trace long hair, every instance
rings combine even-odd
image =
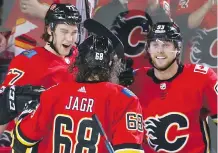
[[[113,81],[117,80],[118,76],[120,72],[120,66],[122,66],[118,63],[121,63],[117,56],[117,55],[113,47],[112,41],[108,38],[103,36],[99,36],[91,35],[81,44],[78,46],[79,54],[76,59],[75,64],[76,65],[78,69],[78,73],[76,78],[77,82],[84,82],[88,81],[101,82]]]
[[[84,60],[83,58],[78,56],[76,59],[75,66],[77,66],[78,70],[76,77],[76,81],[79,82],[87,82],[89,78],[90,78],[95,81],[102,82],[106,82],[119,83],[119,79],[118,77],[120,74],[124,69],[124,65],[121,60],[116,57],[118,56],[114,56],[113,62],[112,62],[111,66],[105,67],[98,67],[90,68],[90,67],[89,63],[84,62]],[[95,80],[96,75],[98,78],[98,80]]]

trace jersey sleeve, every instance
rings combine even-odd
[[[0,94],[2,94],[3,101],[2,99],[0,102],[0,108],[1,106],[0,112],[1,116],[0,117],[2,122],[0,123],[5,123],[9,120],[11,120],[12,114],[11,116],[8,114],[9,112],[6,108],[7,103],[3,97],[5,97],[4,94],[4,90],[7,86],[16,85],[25,85],[32,84],[34,80],[35,79],[31,76],[37,76],[34,74],[34,70],[30,69],[30,66],[32,66],[31,56],[32,57],[38,53],[34,50],[28,50],[30,51],[25,51],[20,54],[13,59],[12,60],[7,71],[7,74],[4,81],[0,86]],[[8,127],[8,129],[11,129],[14,125],[14,121],[15,120],[11,121]]]
[[[181,1],[175,0],[177,1],[172,0],[174,1],[171,1],[171,5],[173,6],[171,12],[172,10],[172,13],[175,17],[178,16],[186,14],[190,14],[202,6],[204,2],[202,0],[196,1]]]
[[[115,152],[116,153],[125,153],[129,152],[134,153],[142,153],[143,151],[141,147],[141,146],[143,139],[143,124],[142,111],[138,98],[130,90],[126,88],[122,88],[117,95],[113,97],[112,102],[115,104],[111,110],[112,122],[111,121],[112,129],[112,142]]]
[[[40,105],[37,107],[38,108],[21,120],[17,122],[16,126],[13,132],[13,140],[12,147],[16,150],[18,144],[20,144],[20,146],[31,147],[38,143],[49,130],[51,129],[52,125],[53,118],[52,107],[53,109],[55,103],[53,102],[57,100],[57,98],[54,93],[55,87],[52,88],[47,90],[48,91],[43,92],[40,98]]]
[[[218,89],[217,76],[215,72],[211,69],[209,67],[209,69],[206,75],[205,74],[206,79],[205,77],[206,80],[203,87],[203,95],[205,107],[208,109],[210,114],[209,114],[212,118],[215,123],[217,123],[218,122],[217,113],[217,101]]]
[[[12,60],[9,66],[7,74],[3,83],[2,82],[2,86],[19,85],[24,85],[31,82],[28,82],[28,73],[29,69],[30,61],[29,59],[22,55],[18,55]]]

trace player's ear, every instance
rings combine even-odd
[[[146,53],[150,53],[150,47],[147,46],[145,49]]]
[[[51,34],[52,32],[51,27],[49,25],[47,28],[47,32],[49,35],[53,35]]]

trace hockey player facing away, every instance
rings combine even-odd
[[[146,140],[144,151],[147,153],[152,153],[156,152],[163,153],[167,153],[171,152],[176,153],[205,153],[210,151],[210,142],[209,131],[206,119],[207,116],[211,116],[213,120],[217,123],[217,77],[214,71],[206,66],[189,64],[184,64],[179,63],[179,57],[182,46],[182,38],[179,27],[175,23],[169,22],[160,22],[153,25],[152,29],[148,35],[147,45],[147,51],[153,68],[146,68],[146,67],[139,69],[135,72],[135,82],[131,88],[139,98],[143,111]]]
[[[109,80],[114,77],[118,77],[121,65],[121,63],[116,57],[111,40],[102,36],[89,36],[79,47],[79,54],[76,60],[76,65],[78,68],[78,74],[75,82],[61,83],[43,92],[40,98],[40,104],[34,112],[28,115],[19,121],[13,132],[13,141],[12,146],[15,152],[24,152],[34,145],[38,145],[38,152],[60,152],[68,153],[72,152],[79,153],[85,152],[94,153],[106,153],[107,150],[102,137],[101,137],[99,132],[91,117],[94,113],[97,115],[108,137],[111,142],[116,153],[142,153],[143,151],[141,147],[143,136],[142,111],[137,97],[128,89],[116,84],[110,83]]]
[[[54,85],[63,81],[72,80],[73,78],[73,74],[68,72],[68,68],[70,63],[74,62],[78,52],[76,47],[76,43],[78,35],[78,27],[81,22],[81,16],[79,12],[75,6],[70,4],[52,4],[49,9],[45,17],[45,32],[42,37],[45,40],[46,44],[44,47],[38,47],[31,50],[24,51],[13,59],[9,67],[8,73],[3,83],[3,89],[5,85],[6,86],[17,85],[21,86],[29,84],[33,86],[42,86],[48,88]],[[14,118],[17,114],[15,109],[14,111],[12,116],[5,112],[8,111],[4,106],[6,101],[0,101],[0,135],[2,131],[3,132],[8,122]],[[19,103],[19,107],[22,109],[26,101],[21,100]]]

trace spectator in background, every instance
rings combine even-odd
[[[5,66],[5,62],[2,61],[2,58],[0,61],[0,82],[1,84],[3,80],[6,72],[7,72],[7,68],[8,64],[6,65]],[[7,43],[6,40],[5,36],[1,33],[0,34],[0,56],[1,54],[1,53],[5,51]]]
[[[2,33],[0,33],[0,52],[1,54],[4,50],[5,51],[7,45],[7,41],[5,35]]]
[[[215,11],[214,14],[215,12],[216,14],[216,10],[214,10],[214,6],[217,7],[217,1],[215,0],[209,0],[207,1],[203,4],[202,3],[202,2],[206,1],[205,0],[200,0],[201,3],[202,5],[203,6],[199,7],[196,11],[193,7],[192,10],[193,12],[189,14],[188,19],[188,28],[192,29],[197,28],[202,25],[204,19],[210,11],[211,12]]]
[[[54,2],[59,3],[70,3],[75,4],[75,1],[77,0],[44,0],[44,2],[41,2],[42,0],[41,1],[37,0],[19,0],[20,5],[20,9],[23,13],[28,15],[32,17],[38,18],[44,20],[45,15],[48,10],[50,5],[47,5]]]
[[[151,15],[153,21],[171,21],[170,14],[170,9],[169,0],[139,0],[135,1],[125,0],[112,0],[112,2],[104,6],[103,6],[97,10],[93,18],[94,19],[106,26],[108,28],[110,28],[113,22],[118,15],[119,14],[123,12],[125,12],[129,10],[140,10],[143,8],[140,6],[144,5],[145,11],[150,15]]]
[[[2,20],[3,8],[3,0],[0,0],[0,26],[2,24]]]
[[[6,48],[6,43],[7,45],[6,40],[6,39],[4,35],[0,32],[0,55]],[[2,25],[2,21],[3,9],[3,0],[0,0],[0,27]]]
[[[44,24],[42,21],[44,18],[45,14],[49,7],[54,1],[65,2],[67,1],[65,0],[14,0],[10,5],[12,10],[8,16],[7,20],[5,21],[4,26],[5,27],[12,30],[13,28],[13,33],[10,38],[10,43],[11,41],[12,46],[10,49],[10,51],[15,53],[15,56],[21,53],[22,51],[32,49],[37,46],[44,46],[45,42],[41,39],[41,33],[43,33],[44,29]],[[76,0],[70,0],[72,3]],[[15,11],[16,15],[13,15]]]
[[[1,27],[0,30],[0,84],[2,83],[4,79],[7,72],[7,69],[9,64],[11,60],[14,56],[13,56],[14,54],[13,53],[8,51],[8,49],[10,46],[8,44],[8,39],[11,33],[10,31],[9,31],[5,28]]]
[[[105,5],[98,9],[93,17],[93,19],[99,22],[109,29],[110,29],[111,26],[113,22],[116,18],[121,12],[124,12],[128,10],[127,5],[129,1],[130,0],[112,0],[112,2],[111,2],[106,5]]]
[[[145,11],[151,16],[152,20],[154,23],[159,22],[169,22],[171,21],[170,6],[170,0],[148,0],[148,2],[147,7]]]
[[[31,16],[32,17],[38,18],[43,20],[48,9],[49,9],[49,5],[48,5],[45,3],[41,3],[37,0],[21,0],[19,1],[20,3],[20,8],[21,12],[25,13],[26,14]]]
[[[0,59],[11,59],[15,56],[12,55],[14,54],[8,51],[9,47],[10,49],[11,44],[9,42],[9,38],[11,34],[11,31],[9,29],[2,27],[0,27]]]
[[[2,83],[5,77],[7,71],[8,65],[9,64],[12,57],[13,57],[12,53],[8,52],[7,49],[7,44],[8,38],[11,32],[9,32],[11,31],[3,27],[2,26],[3,10],[3,8],[4,0],[0,0],[0,84]]]
[[[175,3],[175,1],[172,1],[172,14],[174,14],[173,18],[178,25],[180,26],[183,34],[184,35],[185,45],[184,51],[182,57],[182,61],[189,62],[194,64],[199,63],[206,64],[210,67],[214,69],[215,72],[217,72],[217,59],[218,61],[217,54],[217,12],[217,0],[199,0],[197,1],[182,1]]]

